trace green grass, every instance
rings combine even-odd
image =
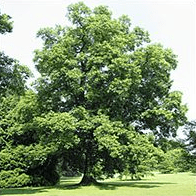
[[[32,187],[9,189],[0,189],[0,195],[21,196],[61,196],[65,195],[70,196],[196,196],[195,188],[196,189],[195,179],[196,181],[196,175],[189,173],[180,173],[178,174],[157,174],[153,177],[149,177],[140,181],[123,180],[121,181],[117,179],[112,179],[102,182],[97,186],[92,186],[82,187],[77,185],[81,178],[63,178],[60,184],[54,187],[44,187],[30,188]]]

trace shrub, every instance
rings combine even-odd
[[[21,173],[20,169],[16,169],[14,170],[7,170],[9,171],[2,170],[0,173],[0,187],[2,188],[6,188],[21,187],[26,185],[30,183],[30,177],[24,173]]]

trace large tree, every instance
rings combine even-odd
[[[46,113],[52,111],[57,114],[66,113],[73,116],[76,120],[75,135],[78,141],[73,147],[64,151],[65,158],[70,166],[78,169],[84,173],[82,183],[87,183],[102,175],[109,176],[117,172],[121,173],[126,172],[133,174],[140,173],[144,173],[152,167],[153,154],[156,154],[156,150],[153,146],[151,141],[144,133],[146,129],[154,134],[156,143],[163,137],[176,136],[176,132],[179,126],[183,125],[186,120],[185,114],[187,109],[181,102],[181,93],[177,91],[171,92],[172,81],[170,77],[171,71],[175,69],[177,65],[176,55],[174,55],[171,49],[165,49],[161,44],[149,44],[150,41],[148,32],[139,27],[132,28],[130,18],[124,15],[118,19],[114,19],[110,10],[105,6],[100,6],[96,7],[92,10],[82,2],[68,6],[68,15],[67,15],[72,25],[68,27],[57,26],[53,28],[40,29],[37,36],[42,38],[44,42],[42,50],[36,50],[34,59],[36,66],[42,77],[36,83],[36,88],[38,92],[38,100],[40,104],[40,109]],[[36,119],[37,125],[43,129],[49,136],[50,130],[48,129],[50,122],[44,121],[45,116]],[[56,140],[61,141],[61,138],[55,133]],[[60,145],[61,150],[63,151],[63,145]],[[148,169],[144,167],[147,165]]]

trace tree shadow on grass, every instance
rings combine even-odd
[[[0,195],[20,195],[29,194],[29,195],[33,194],[46,193],[50,191],[50,189],[68,190],[78,189],[82,187],[78,184],[68,184],[66,185],[60,185],[44,187],[32,187],[16,188],[8,188],[0,189]]]
[[[163,182],[150,182],[144,179],[145,180],[140,181],[128,180],[123,180],[107,182],[98,182],[95,184],[90,185],[93,186],[94,186],[101,190],[115,190],[121,187],[139,188],[143,188],[147,189],[160,187],[167,184],[175,184],[177,183]],[[72,181],[68,180],[67,182],[65,179],[64,183],[62,183],[56,186],[55,188],[63,190],[67,190],[78,189],[82,188],[83,186],[78,183],[73,184],[74,180]]]
[[[78,183],[77,182],[75,178],[63,178],[60,183],[55,186],[43,187],[36,187],[16,188],[4,189],[0,189],[0,195],[12,195],[35,194],[47,192],[51,189],[64,190],[70,190],[79,189],[83,187]],[[122,187],[137,188],[149,189],[153,188],[157,188],[167,184],[175,184],[177,183],[163,182],[151,182],[143,180],[141,181],[132,181],[130,180],[122,181],[118,180],[120,181],[106,182],[98,182],[95,184],[90,186],[94,186],[101,190],[115,190]]]
[[[79,189],[83,187],[78,183],[76,184],[64,184],[56,185],[55,188],[57,189],[64,190],[68,190]]]
[[[133,182],[129,181],[123,182],[124,181],[118,182],[119,181],[115,182],[106,182],[100,183],[96,186],[101,190],[115,190],[121,187],[139,188],[149,189],[152,188],[157,188],[166,184],[174,184],[176,183],[158,182],[145,182],[141,181],[141,182],[136,181],[138,182],[131,181]]]
[[[77,178],[75,177],[65,177],[61,179],[60,183],[54,186],[35,187],[31,187],[13,188],[5,188],[1,189],[0,187],[0,196],[7,195],[19,195],[30,194],[28,195],[34,194],[45,193],[49,192],[50,189],[68,190],[78,189],[82,187],[77,182]]]
[[[32,194],[46,192],[48,191],[42,187],[37,188],[27,187],[25,188],[10,188],[0,189],[0,195],[19,195],[28,194]]]

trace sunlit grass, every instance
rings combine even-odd
[[[180,173],[178,174],[157,174],[153,177],[149,177],[140,181],[132,181],[128,179],[126,180],[112,179],[101,182],[96,186],[88,186],[82,187],[77,185],[81,178],[63,178],[60,184],[54,187],[21,188],[15,189],[0,189],[0,195],[4,195],[17,196],[21,195],[24,196],[60,196],[64,195],[73,196],[133,196],[191,196],[195,196],[196,192],[195,191],[196,187],[195,183],[196,177],[194,174],[188,173]]]

